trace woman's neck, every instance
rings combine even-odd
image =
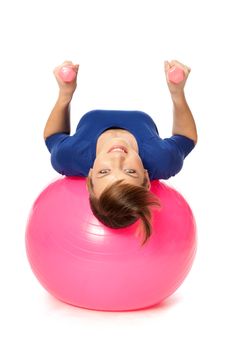
[[[138,152],[138,145],[136,139],[133,134],[132,134],[128,131],[124,129],[109,129],[105,131],[98,137],[98,138],[96,146],[96,154],[98,154],[105,145],[111,142],[112,139],[116,138],[120,138],[124,140],[137,152]]]

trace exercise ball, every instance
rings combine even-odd
[[[138,222],[126,228],[114,229],[106,227],[95,218],[90,208],[86,183],[86,179],[75,177],[62,177],[55,180],[44,189],[34,203],[27,221],[26,234],[26,251],[32,270],[45,289],[54,296],[64,302],[83,308],[106,311],[124,311],[141,309],[149,307],[159,303],[176,291],[187,275],[192,265],[196,250],[196,227],[193,214],[186,200],[175,190],[161,181],[153,181],[150,190],[160,198],[161,210],[154,209],[153,222],[153,234],[143,246],[141,238],[137,235]]]

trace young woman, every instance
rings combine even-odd
[[[73,81],[66,83],[60,78],[59,71],[64,66],[70,67],[78,74],[79,65],[74,65],[71,61],[66,61],[61,65],[55,68],[54,73],[59,86],[59,93],[58,98],[45,126],[44,133],[44,139],[47,147],[51,154],[51,163],[56,171],[67,176],[77,176],[86,177],[92,211],[97,218],[106,225],[114,228],[125,227],[141,219],[145,236],[144,243],[151,234],[151,206],[159,206],[159,200],[150,191],[150,180],[161,179],[166,179],[178,173],[182,168],[184,159],[193,149],[197,142],[197,132],[194,119],[186,100],[184,92],[186,81],[191,69],[177,61],[165,62],[165,71],[167,83],[173,104],[173,123],[172,136],[164,139],[160,137],[156,126],[151,117],[141,111],[95,110],[91,111],[83,116],[77,126],[75,133],[70,137],[70,103],[77,85],[76,76]],[[168,78],[168,71],[174,67],[181,68],[184,72],[184,79],[178,84],[171,83]]]

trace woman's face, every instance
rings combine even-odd
[[[148,188],[150,187],[150,183],[148,175],[146,170],[144,169],[143,164],[137,150],[137,147],[133,143],[129,142],[124,138],[120,137],[113,137],[108,140],[99,147],[93,166],[89,174],[91,177],[94,188],[94,195],[98,198],[106,187],[112,184],[118,180],[123,180],[127,183],[139,186],[143,186],[142,185],[146,176],[148,182]]]

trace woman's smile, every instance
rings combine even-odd
[[[113,146],[109,149],[107,153],[116,152],[126,153],[126,154],[128,153],[128,149],[124,146],[120,145],[115,145]]]

